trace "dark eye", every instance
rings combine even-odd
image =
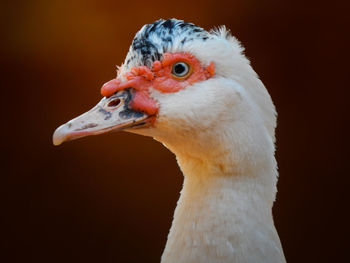
[[[181,78],[185,77],[189,74],[190,70],[190,69],[189,65],[184,62],[178,62],[174,64],[173,63],[172,69],[172,73],[175,77],[179,77]]]

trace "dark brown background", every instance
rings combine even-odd
[[[255,1],[251,0],[231,1],[131,1],[3,1],[1,5],[2,31],[1,39],[2,81],[2,140],[1,211],[1,262],[159,262],[181,187],[182,177],[173,155],[160,144],[149,138],[123,133],[117,133],[86,138],[56,147],[51,144],[51,136],[56,127],[93,106],[100,98],[99,89],[101,84],[115,77],[115,66],[122,62],[134,35],[141,26],[157,19],[174,17],[193,22],[207,29],[224,23],[245,46],[247,55],[271,94],[279,112],[279,122],[277,132],[277,155],[280,175],[277,200],[274,207],[275,220],[288,262],[346,262],[349,248],[349,222],[346,218],[349,208],[349,170],[345,163],[349,160],[349,148],[345,144],[349,133],[345,131],[349,121],[348,94],[349,59],[344,56],[349,48],[349,24],[346,20],[347,8],[336,1]]]

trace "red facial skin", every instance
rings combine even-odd
[[[189,53],[185,52],[178,52],[176,53],[164,53],[162,61],[155,61],[150,70],[147,66],[133,67],[129,72],[125,74],[127,81],[122,82],[118,79],[114,79],[104,84],[101,89],[102,96],[109,97],[117,91],[123,90],[127,88],[132,88],[136,91],[134,96],[129,106],[135,110],[144,112],[150,115],[156,115],[158,111],[159,107],[156,101],[149,96],[149,89],[152,87],[164,93],[171,93],[179,91],[196,82],[205,80],[211,77],[215,74],[215,64],[211,61],[207,67],[203,67],[195,57]],[[190,67],[190,72],[185,77],[181,78],[175,76],[171,73],[173,64],[180,61],[187,63]]]

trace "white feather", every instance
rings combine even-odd
[[[276,192],[277,168],[274,153],[276,117],[275,109],[269,94],[244,55],[242,45],[222,27],[210,33],[210,38],[205,41],[197,40],[188,42],[183,45],[175,40],[169,52],[183,51],[193,53],[205,66],[214,61],[216,73],[212,78],[195,84],[175,93],[162,93],[156,90],[151,90],[151,96],[160,104],[159,115],[153,128],[140,130],[136,132],[150,136],[161,142],[175,154],[179,165],[184,175],[184,183],[174,216],[173,222],[162,258],[163,263],[201,262],[272,263],[285,261],[279,238],[274,225],[271,211]]]

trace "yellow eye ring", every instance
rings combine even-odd
[[[181,80],[186,78],[191,74],[192,70],[190,66],[190,65],[185,62],[181,61],[174,63],[172,66],[171,74],[177,79],[179,79]]]

